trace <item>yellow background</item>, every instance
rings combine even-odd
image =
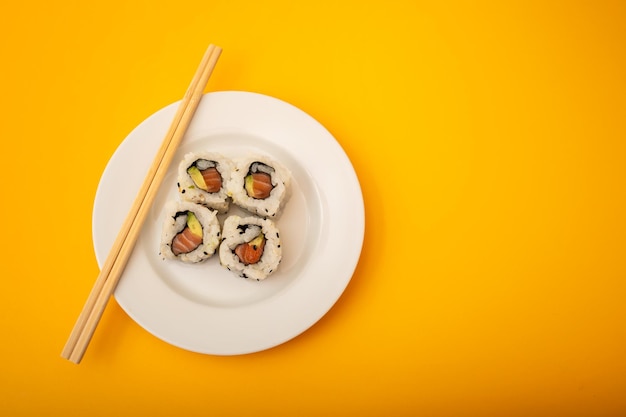
[[[10,416],[246,416],[626,416],[626,186],[626,3],[606,1],[433,2],[421,1],[74,1],[11,1],[0,12],[2,148],[1,156],[2,214],[0,318],[0,414]],[[361,182],[366,208],[366,234],[361,260],[349,286],[334,308],[310,330],[282,346],[246,356],[218,357],[185,352],[148,335],[111,300],[82,364],[76,366],[59,355],[98,272],[91,239],[91,213],[96,186],[110,156],[130,131],[153,112],[181,98],[209,42],[225,49],[207,89],[256,91],[289,101],[315,117],[333,133],[349,155]]]

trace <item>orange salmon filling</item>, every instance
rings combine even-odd
[[[205,191],[212,193],[218,192],[222,186],[222,178],[218,170],[214,167],[213,167],[200,171],[202,175],[206,185]]]
[[[253,264],[258,262],[263,254],[265,243],[265,238],[262,238],[260,244],[256,245],[249,243],[243,243],[239,245],[235,248],[235,253],[239,258],[240,261],[245,265]]]
[[[172,242],[172,253],[177,256],[181,254],[188,253],[196,249],[202,242],[202,236],[198,236],[191,232],[190,227],[185,227],[182,232],[181,232],[175,236]]]
[[[252,187],[248,190],[248,194],[252,197],[258,199],[263,199],[267,198],[270,194],[273,188],[271,181],[271,177],[269,174],[262,172],[258,172],[250,174]]]

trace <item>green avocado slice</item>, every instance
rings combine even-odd
[[[245,177],[245,182],[244,186],[246,191],[249,196],[253,196],[254,194],[254,180],[252,175],[249,175]]]
[[[188,212],[187,215],[187,225],[192,233],[197,236],[202,237],[203,235],[202,225],[201,224],[193,212]]]
[[[207,186],[203,176],[200,170],[194,165],[187,169],[187,172],[197,187],[205,191],[207,190]]]

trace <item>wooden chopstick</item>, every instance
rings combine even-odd
[[[221,48],[210,44],[181,102],[171,125],[143,182],[142,186],[129,212],[76,323],[62,352],[62,357],[78,364],[82,359],[108,301],[113,293],[136,243],[139,233],[178,146],[186,131],[201,99],[205,88],[221,53]]]

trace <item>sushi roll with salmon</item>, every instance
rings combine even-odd
[[[195,203],[180,201],[171,201],[166,207],[161,239],[160,254],[166,259],[176,259],[188,263],[194,263],[201,262],[211,257],[215,252],[220,242],[220,226],[217,216],[217,212]]]
[[[224,267],[243,278],[263,280],[277,269],[281,261],[282,253],[279,232],[273,221],[253,216],[243,217],[232,215],[227,218],[224,223],[222,240],[219,250],[220,263]]]
[[[212,152],[189,152],[180,163],[178,169],[178,180],[177,184],[179,193],[182,200],[204,205],[221,213],[225,213],[229,207],[229,202],[226,186],[230,179],[233,164],[231,161],[220,154]]]
[[[274,219],[279,217],[282,209],[288,199],[290,190],[291,174],[284,166],[266,156],[256,155],[237,161],[228,186],[228,193],[236,205],[252,213],[262,217]]]

